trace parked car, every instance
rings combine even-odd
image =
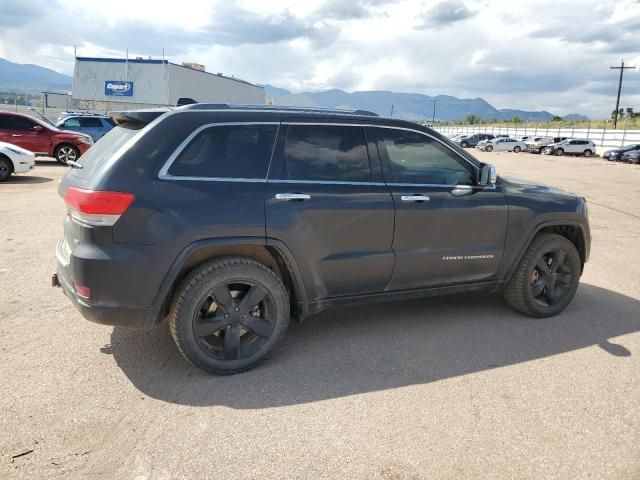
[[[523,142],[515,139],[500,137],[489,141],[481,146],[481,150],[489,152],[494,151],[513,151],[514,153],[518,153],[525,149],[527,145]]]
[[[95,115],[84,115],[82,116],[69,116],[56,124],[56,127],[62,130],[74,131],[86,134],[92,137],[94,142],[98,140],[116,125],[110,117]]]
[[[547,155],[554,155],[561,156],[565,154],[581,155],[585,157],[590,157],[595,153],[596,149],[595,143],[593,141],[584,139],[568,139],[557,143],[553,143],[544,148],[543,153]]]
[[[94,142],[90,136],[81,133],[64,131],[32,117],[17,113],[0,111],[0,141],[16,145],[33,152],[37,155],[52,156],[60,163],[65,164],[69,161],[76,161]]]
[[[615,149],[609,150],[602,154],[602,158],[611,161],[623,161],[624,154],[628,152],[640,151],[640,144],[633,144],[629,145]]]
[[[574,296],[591,246],[586,199],[546,187],[497,176],[493,165],[482,163],[437,132],[418,124],[359,111],[350,113],[297,108],[195,104],[173,109],[114,113],[117,126],[95,145],[63,178],[58,190],[67,207],[64,235],[56,249],[57,271],[52,280],[87,319],[103,324],[151,328],[166,318],[178,349],[193,364],[211,373],[232,374],[253,368],[272,354],[285,335],[291,317],[299,320],[333,306],[469,291],[502,291],[508,304],[523,314],[545,318],[563,311]]]
[[[0,142],[0,182],[6,181],[12,174],[16,174],[25,173],[32,169],[35,165],[35,154],[32,152],[12,144],[4,142]]]
[[[635,150],[630,150],[626,152],[622,155],[621,161],[629,163],[636,164],[640,163],[640,149],[633,149]]]
[[[66,118],[73,116],[93,116],[97,115],[94,113],[84,112],[64,111],[66,112],[61,112],[58,116],[55,122],[56,124],[59,123]]]
[[[494,139],[494,136],[490,134],[481,133],[478,133],[467,136],[465,136],[455,141],[464,148],[470,147],[474,147],[481,141]]]
[[[526,143],[530,138],[533,138],[529,136],[521,136],[516,139],[518,140]]]
[[[541,154],[547,146],[553,143],[558,143],[567,139],[569,137],[542,137],[537,140],[530,143],[527,143],[526,150],[531,153],[536,153]]]

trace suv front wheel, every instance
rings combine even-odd
[[[549,317],[561,312],[571,301],[577,290],[582,268],[579,254],[573,243],[566,238],[555,234],[541,233],[534,238],[517,267],[511,279],[507,284],[503,293],[506,301],[511,307],[520,312],[533,317]]]
[[[277,275],[267,267],[249,258],[233,257],[209,261],[191,271],[183,280],[175,292],[169,316],[170,329],[176,345],[185,358],[198,367],[212,373],[225,375],[246,371],[265,361],[275,350],[287,331],[290,313],[288,292]]]

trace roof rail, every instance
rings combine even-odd
[[[198,110],[222,110],[226,109],[233,110],[253,110],[276,111],[306,112],[317,113],[328,113],[348,115],[367,116],[379,116],[376,113],[365,110],[357,110],[339,109],[319,107],[292,106],[286,105],[270,105],[248,104],[225,104],[196,103],[180,107],[181,109]]]

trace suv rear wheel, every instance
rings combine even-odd
[[[68,144],[62,144],[57,146],[54,152],[54,156],[57,161],[62,164],[66,164],[70,161],[75,161],[79,158],[80,154],[79,150],[75,146]]]
[[[276,274],[265,266],[251,259],[239,257],[231,257],[208,262],[193,270],[183,279],[174,296],[169,317],[170,330],[178,348],[185,358],[198,367],[215,374],[233,374],[248,370],[263,362],[271,355],[286,333],[290,316],[288,292]]]
[[[549,317],[561,312],[571,301],[578,287],[581,270],[581,262],[578,252],[573,243],[564,237],[554,234],[543,233],[537,235],[533,240],[503,292],[505,299],[510,306],[521,313],[534,317]]]

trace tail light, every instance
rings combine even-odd
[[[81,189],[74,187],[70,187],[65,190],[64,199],[71,217],[81,223],[93,226],[112,226],[129,207],[135,198],[135,194],[122,192],[96,191]]]

